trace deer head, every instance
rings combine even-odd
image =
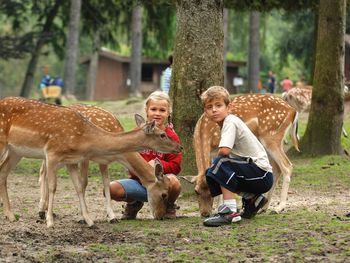
[[[143,148],[150,148],[155,150],[159,152],[172,153],[178,153],[182,151],[182,146],[168,137],[165,131],[161,129],[156,126],[155,121],[147,122],[145,120],[141,115],[135,113],[135,120],[138,127],[144,132],[144,136],[139,138],[138,139],[140,145],[145,145],[146,142],[149,146]]]
[[[155,175],[157,179],[154,183],[148,185],[147,189],[148,197],[148,201],[154,218],[157,219],[162,219],[164,216],[166,212],[167,205],[168,199],[168,194],[170,181],[169,180],[163,173],[163,168],[161,162],[157,159],[155,159]]]

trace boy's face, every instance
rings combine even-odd
[[[205,113],[209,119],[217,123],[222,124],[223,121],[229,113],[228,108],[228,107],[225,103],[223,98],[215,98],[209,102],[206,102],[204,108]]]

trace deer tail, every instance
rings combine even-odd
[[[300,152],[300,150],[298,144],[298,113],[299,112],[295,111],[294,120],[293,118],[292,126],[290,130],[290,132],[292,143],[295,149],[299,152]]]

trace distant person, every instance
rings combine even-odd
[[[272,95],[275,91],[276,83],[276,78],[273,72],[273,71],[270,70],[268,73],[268,85],[269,91]]]
[[[163,76],[161,88],[162,90],[163,91],[168,94],[170,89],[171,79],[172,69],[173,57],[171,54],[168,58],[169,64],[167,68],[163,71]]]
[[[44,65],[42,71],[43,69],[43,74],[44,74],[40,81],[39,87],[41,91],[42,90],[50,85],[51,85],[51,80],[52,80],[50,75],[49,74],[49,67],[48,65]]]
[[[263,86],[262,83],[261,79],[258,79],[258,82],[257,87],[258,93],[262,93]]]
[[[299,80],[296,82],[296,86],[297,88],[301,88],[305,87],[305,83],[304,76],[301,76]]]
[[[63,79],[59,76],[57,76],[53,79],[52,84],[52,85],[57,86],[63,88],[64,84],[64,83]]]
[[[288,92],[293,86],[293,81],[288,78],[290,77],[286,76],[284,80],[281,81],[281,85],[283,90],[283,92]]]

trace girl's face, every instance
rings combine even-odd
[[[148,103],[146,110],[147,118],[150,122],[151,121],[155,120],[157,126],[164,129],[167,122],[167,120],[169,116],[169,105],[167,101],[165,100],[150,100]]]

